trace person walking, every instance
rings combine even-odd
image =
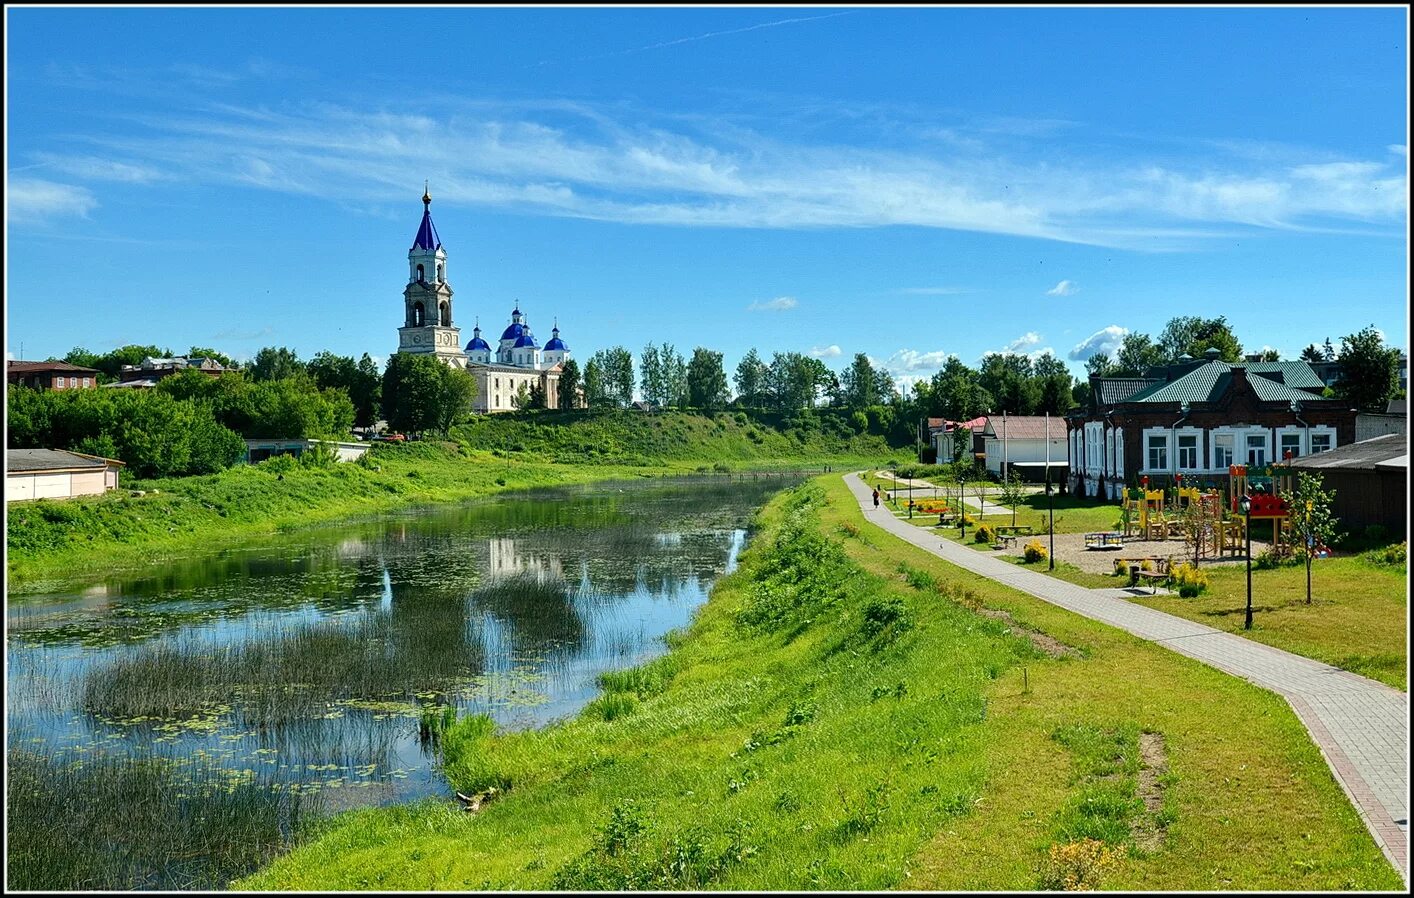
[[[877,486],[872,493],[874,507],[878,508],[880,504],[880,494]]]

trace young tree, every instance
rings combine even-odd
[[[430,355],[395,353],[390,358],[383,378],[382,397],[384,416],[393,430],[412,432],[433,431],[446,433],[450,427],[469,417],[476,390],[475,380],[469,373],[446,365]]]
[[[652,342],[646,344],[639,357],[640,389],[643,400],[662,406],[665,402],[664,379],[659,351]]]
[[[1164,363],[1176,362],[1179,357],[1186,354],[1196,359],[1203,359],[1208,348],[1217,348],[1220,352],[1220,360],[1231,363],[1240,362],[1243,357],[1242,347],[1223,316],[1211,319],[1194,316],[1177,316],[1168,322],[1155,343]]]
[[[1038,385],[1038,407],[1034,410],[1041,413],[1048,412],[1054,415],[1061,415],[1070,409],[1074,403],[1072,390],[1075,380],[1064,363],[1048,352],[1041,355],[1033,365],[1033,373]]]
[[[1338,523],[1332,512],[1334,490],[1327,491],[1323,489],[1323,481],[1320,475],[1297,472],[1297,485],[1294,491],[1281,493],[1281,497],[1288,502],[1293,533],[1300,542],[1305,559],[1307,579],[1307,604],[1311,604],[1311,567],[1314,554],[1319,548],[1328,544],[1334,537]]]
[[[562,410],[570,410],[575,408],[577,403],[577,397],[580,387],[580,372],[578,364],[571,359],[564,362],[562,367],[558,385],[558,408]]]
[[[681,353],[677,352],[673,344],[663,343],[659,351],[660,365],[660,376],[662,384],[663,398],[661,405],[673,407],[681,407],[687,404],[687,364]]]
[[[620,345],[609,349],[603,349],[596,352],[589,362],[595,369],[595,393],[602,404],[626,408],[632,401],[634,378],[632,355]],[[586,391],[590,386],[590,372],[586,367]]]
[[[1298,360],[1310,363],[1319,363],[1325,360],[1322,350],[1313,343],[1303,349]]]
[[[257,381],[280,380],[306,373],[306,367],[294,352],[284,347],[265,347],[258,351],[251,366],[250,372],[252,379]]]
[[[882,403],[886,394],[880,388],[882,384],[874,368],[866,353],[856,353],[850,366],[841,375],[841,401],[847,407],[853,409],[861,409]]]
[[[1107,353],[1102,352],[1092,355],[1085,363],[1087,376],[1096,376],[1105,377],[1112,376],[1117,366]]]
[[[734,379],[737,392],[737,400],[740,405],[746,407],[762,407],[766,389],[767,367],[760,358],[755,348],[751,348],[743,357],[736,369]]]
[[[1369,411],[1383,411],[1398,389],[1398,350],[1386,347],[1381,335],[1372,325],[1342,338],[1340,354],[1338,360],[1340,375],[1335,391],[1338,397],[1349,402],[1359,409]]]
[[[584,371],[584,389],[587,408],[599,408],[611,404],[607,396],[604,384],[604,378],[597,354],[587,362]]]
[[[723,365],[723,354],[706,349],[702,347],[696,347],[689,363],[686,377],[689,406],[709,411],[719,409],[725,406],[729,400],[728,385]]]
[[[532,395],[530,390],[525,383],[521,383],[517,389],[517,391],[511,398],[511,404],[514,409],[523,410],[531,408],[532,399]]]

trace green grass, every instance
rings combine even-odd
[[[675,412],[652,415],[622,412],[487,416],[454,431],[460,442],[375,445],[364,463],[308,468],[283,458],[252,466],[238,466],[214,475],[123,482],[123,488],[100,496],[11,504],[7,527],[7,587],[11,595],[46,591],[122,568],[133,568],[249,540],[294,527],[377,513],[404,505],[462,500],[513,489],[668,474],[820,469],[827,463],[842,468],[868,454],[871,464],[890,451],[881,437],[857,434],[840,435],[834,418],[789,419],[721,413],[714,417]]]
[[[1408,622],[1406,567],[1375,564],[1361,555],[1314,560],[1312,567],[1312,604],[1306,604],[1306,574],[1304,564],[1252,571],[1253,630],[1245,632],[1246,570],[1244,565],[1205,566],[1212,585],[1194,599],[1175,596],[1137,597],[1143,604],[1277,647],[1407,690]]]
[[[1148,643],[961,571],[868,525],[838,475],[783,494],[769,504],[738,572],[720,581],[688,631],[670,640],[671,653],[639,671],[605,676],[606,695],[577,718],[540,730],[498,734],[484,717],[461,721],[442,737],[449,778],[463,791],[503,790],[475,816],[438,801],[342,814],[322,835],[234,886],[243,889],[876,889],[1027,890],[1040,883],[1049,847],[1072,837],[1094,783],[1103,782],[1106,739],[1126,751],[1135,733],[1162,733],[1168,750],[1163,843],[1156,851],[1130,850],[1133,805],[1118,782],[1098,830],[1120,856],[1100,885],[1117,889],[1398,889],[1400,880],[1374,844],[1301,725],[1281,698]],[[1075,649],[1069,657],[1051,658],[1026,635],[1039,630]]]

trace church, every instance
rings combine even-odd
[[[399,329],[399,353],[430,354],[450,366],[466,370],[476,378],[477,392],[472,409],[480,414],[515,410],[517,396],[537,386],[544,392],[548,408],[559,408],[559,380],[563,365],[571,356],[555,322],[551,338],[542,348],[518,306],[512,311],[510,323],[494,349],[482,336],[478,321],[471,340],[462,349],[459,328],[453,324],[453,292],[447,280],[447,256],[430,214],[430,190],[423,194],[424,213],[409,255],[409,278],[404,292],[405,322]]]

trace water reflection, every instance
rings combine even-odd
[[[351,525],[282,537],[279,543],[199,558],[67,594],[36,597],[7,611],[9,761],[49,770],[39,759],[162,757],[226,774],[275,794],[318,796],[327,807],[343,808],[448,793],[419,725],[423,713],[442,707],[490,714],[504,727],[534,726],[575,711],[594,695],[597,674],[641,662],[662,651],[662,635],[686,624],[715,579],[734,564],[752,510],[784,481],[765,477],[757,482],[652,482],[536,491],[460,506],[415,510]],[[148,870],[141,882],[100,882],[97,887],[174,886],[161,871]]]

